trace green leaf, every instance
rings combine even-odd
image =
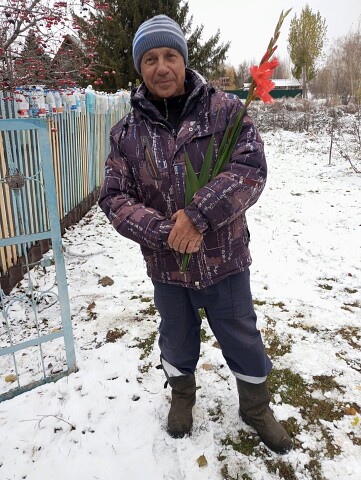
[[[203,163],[199,177],[199,184],[200,188],[204,186],[209,182],[211,170],[211,164],[213,156],[214,146],[214,141],[215,135],[213,134],[209,143]]]
[[[237,143],[240,133],[243,127],[243,119],[245,112],[245,107],[241,107],[243,108],[238,112],[236,119],[228,136],[228,140],[224,147],[221,155],[218,155],[217,161],[214,169],[212,173],[212,178],[215,178],[224,168],[231,158],[234,148]]]
[[[231,132],[231,130],[229,123],[227,126],[224,134],[222,140],[219,150],[217,160],[218,162],[218,158],[221,158],[224,154],[224,152],[226,148],[227,142],[229,141],[229,137]]]
[[[190,253],[184,253],[182,259],[180,270],[181,273],[185,273],[188,270],[191,257],[192,254]]]
[[[194,195],[199,189],[200,187],[197,175],[196,174],[191,163],[187,152],[185,152],[186,169],[186,173],[185,196],[185,205],[188,206],[191,202]]]
[[[188,206],[191,202],[194,195],[200,188],[200,183],[191,163],[188,154],[185,150],[186,175],[185,190],[185,206]],[[183,254],[180,270],[181,273],[185,273],[188,269],[191,256],[190,252]],[[208,147],[207,152],[208,152]]]

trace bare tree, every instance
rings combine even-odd
[[[289,57],[285,59],[283,58],[277,60],[279,60],[279,64],[275,69],[273,73],[272,78],[277,79],[288,79],[292,78],[291,67],[290,59]]]
[[[342,104],[347,105],[352,101],[356,104],[360,104],[361,100],[361,65],[360,61],[361,55],[361,32],[360,27],[355,31],[351,32],[335,41],[327,58],[325,65],[319,71],[317,75],[310,85],[310,91],[319,98],[325,98],[328,100],[332,97],[336,97],[341,100]]]
[[[359,103],[361,99],[361,66],[360,62],[361,56],[361,32],[360,28],[355,32],[351,32],[340,40],[336,53],[337,55],[337,63],[339,74],[335,86],[336,91],[340,96],[344,104],[348,104],[351,99]]]
[[[257,64],[256,60],[252,59],[251,61],[244,61],[236,68],[235,73],[235,83],[237,86],[237,88],[243,88],[243,84],[246,83],[250,83],[252,80],[251,73],[250,75],[250,70],[251,66]]]
[[[310,82],[309,87],[310,92],[318,99],[325,99],[328,103],[335,95],[335,81],[333,69],[328,64],[321,68],[314,79]]]

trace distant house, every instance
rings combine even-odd
[[[59,59],[64,57],[64,53],[68,57],[76,57],[83,56],[83,50],[81,42],[78,38],[73,35],[67,34],[64,37],[62,42],[59,48],[54,57],[53,62],[59,61]]]
[[[70,81],[79,81],[81,75],[81,71],[84,67],[84,53],[82,45],[79,39],[72,35],[66,34],[52,61],[51,69],[52,69],[54,78],[62,79],[64,84]]]
[[[273,98],[292,97],[302,96],[302,87],[301,83],[297,80],[292,78],[293,79],[271,79],[275,84],[275,88],[269,93]],[[235,94],[244,100],[247,96],[250,85],[250,83],[244,83],[242,88],[238,90],[227,90],[227,91]]]
[[[301,84],[298,80],[294,79],[271,79],[273,83],[275,83],[274,91],[275,90],[302,90],[302,88]],[[251,84],[249,83],[244,83],[243,86],[243,90],[248,90]]]

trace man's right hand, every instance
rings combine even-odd
[[[168,243],[169,247],[181,253],[194,253],[198,251],[203,240],[203,235],[199,232],[182,208],[174,214],[171,219],[175,224],[170,233],[168,239]]]

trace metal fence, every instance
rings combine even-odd
[[[26,109],[23,92],[17,96],[0,96],[0,227],[0,402],[45,383],[54,381],[76,370],[76,363],[66,276],[62,246],[62,234],[65,228],[78,221],[96,201],[99,188],[103,180],[104,161],[108,152],[108,141],[110,129],[129,109],[129,95],[118,95],[117,99],[88,92],[78,96],[79,103],[74,102],[73,92],[63,92],[63,103],[55,113],[56,105],[48,105],[48,112],[44,107],[44,93],[29,92],[29,101]]]
[[[0,287],[0,402],[45,383],[56,380],[76,370],[76,364],[66,277],[58,212],[58,204],[55,185],[53,161],[47,125],[45,121],[37,119],[8,119],[0,121],[0,131],[3,145],[6,151],[7,169],[5,177],[0,177],[3,195],[6,202],[2,203],[2,226],[7,222],[11,227],[6,238],[0,238],[0,248],[5,251],[5,262],[18,258],[22,259],[21,264],[12,267],[27,278],[23,285],[10,295],[5,295],[4,290]],[[41,286],[30,273],[35,267],[42,272],[45,280],[46,267],[55,266],[56,282],[45,281]],[[52,256],[40,259],[41,255],[34,254],[32,244],[51,240]]]
[[[38,110],[39,93],[22,91],[14,95],[0,93],[0,112],[2,119],[10,119],[24,116],[23,101],[26,94],[28,99],[27,116],[44,116],[41,120],[46,125],[50,141],[54,170],[58,212],[62,232],[71,225],[79,221],[96,201],[103,178],[104,163],[109,147],[109,130],[129,109],[129,92],[120,92],[114,96],[96,94],[92,91],[79,92],[77,102],[72,91],[62,93],[61,113],[59,107],[52,113],[51,106]],[[10,170],[22,172],[19,181],[24,177],[33,178],[39,170],[38,159],[38,148],[33,130],[26,131],[1,132],[0,137],[0,240],[19,234],[19,213],[23,221],[24,236],[35,231],[42,231],[48,229],[48,221],[43,192],[40,187],[30,190],[28,182],[24,187],[24,194],[20,205],[16,205],[7,181]],[[7,295],[23,276],[24,252],[16,245],[0,246],[0,287]],[[27,253],[34,263],[49,249],[49,240],[32,242],[30,239],[27,243]],[[46,95],[40,92],[43,101]],[[17,178],[12,174],[13,181]]]

